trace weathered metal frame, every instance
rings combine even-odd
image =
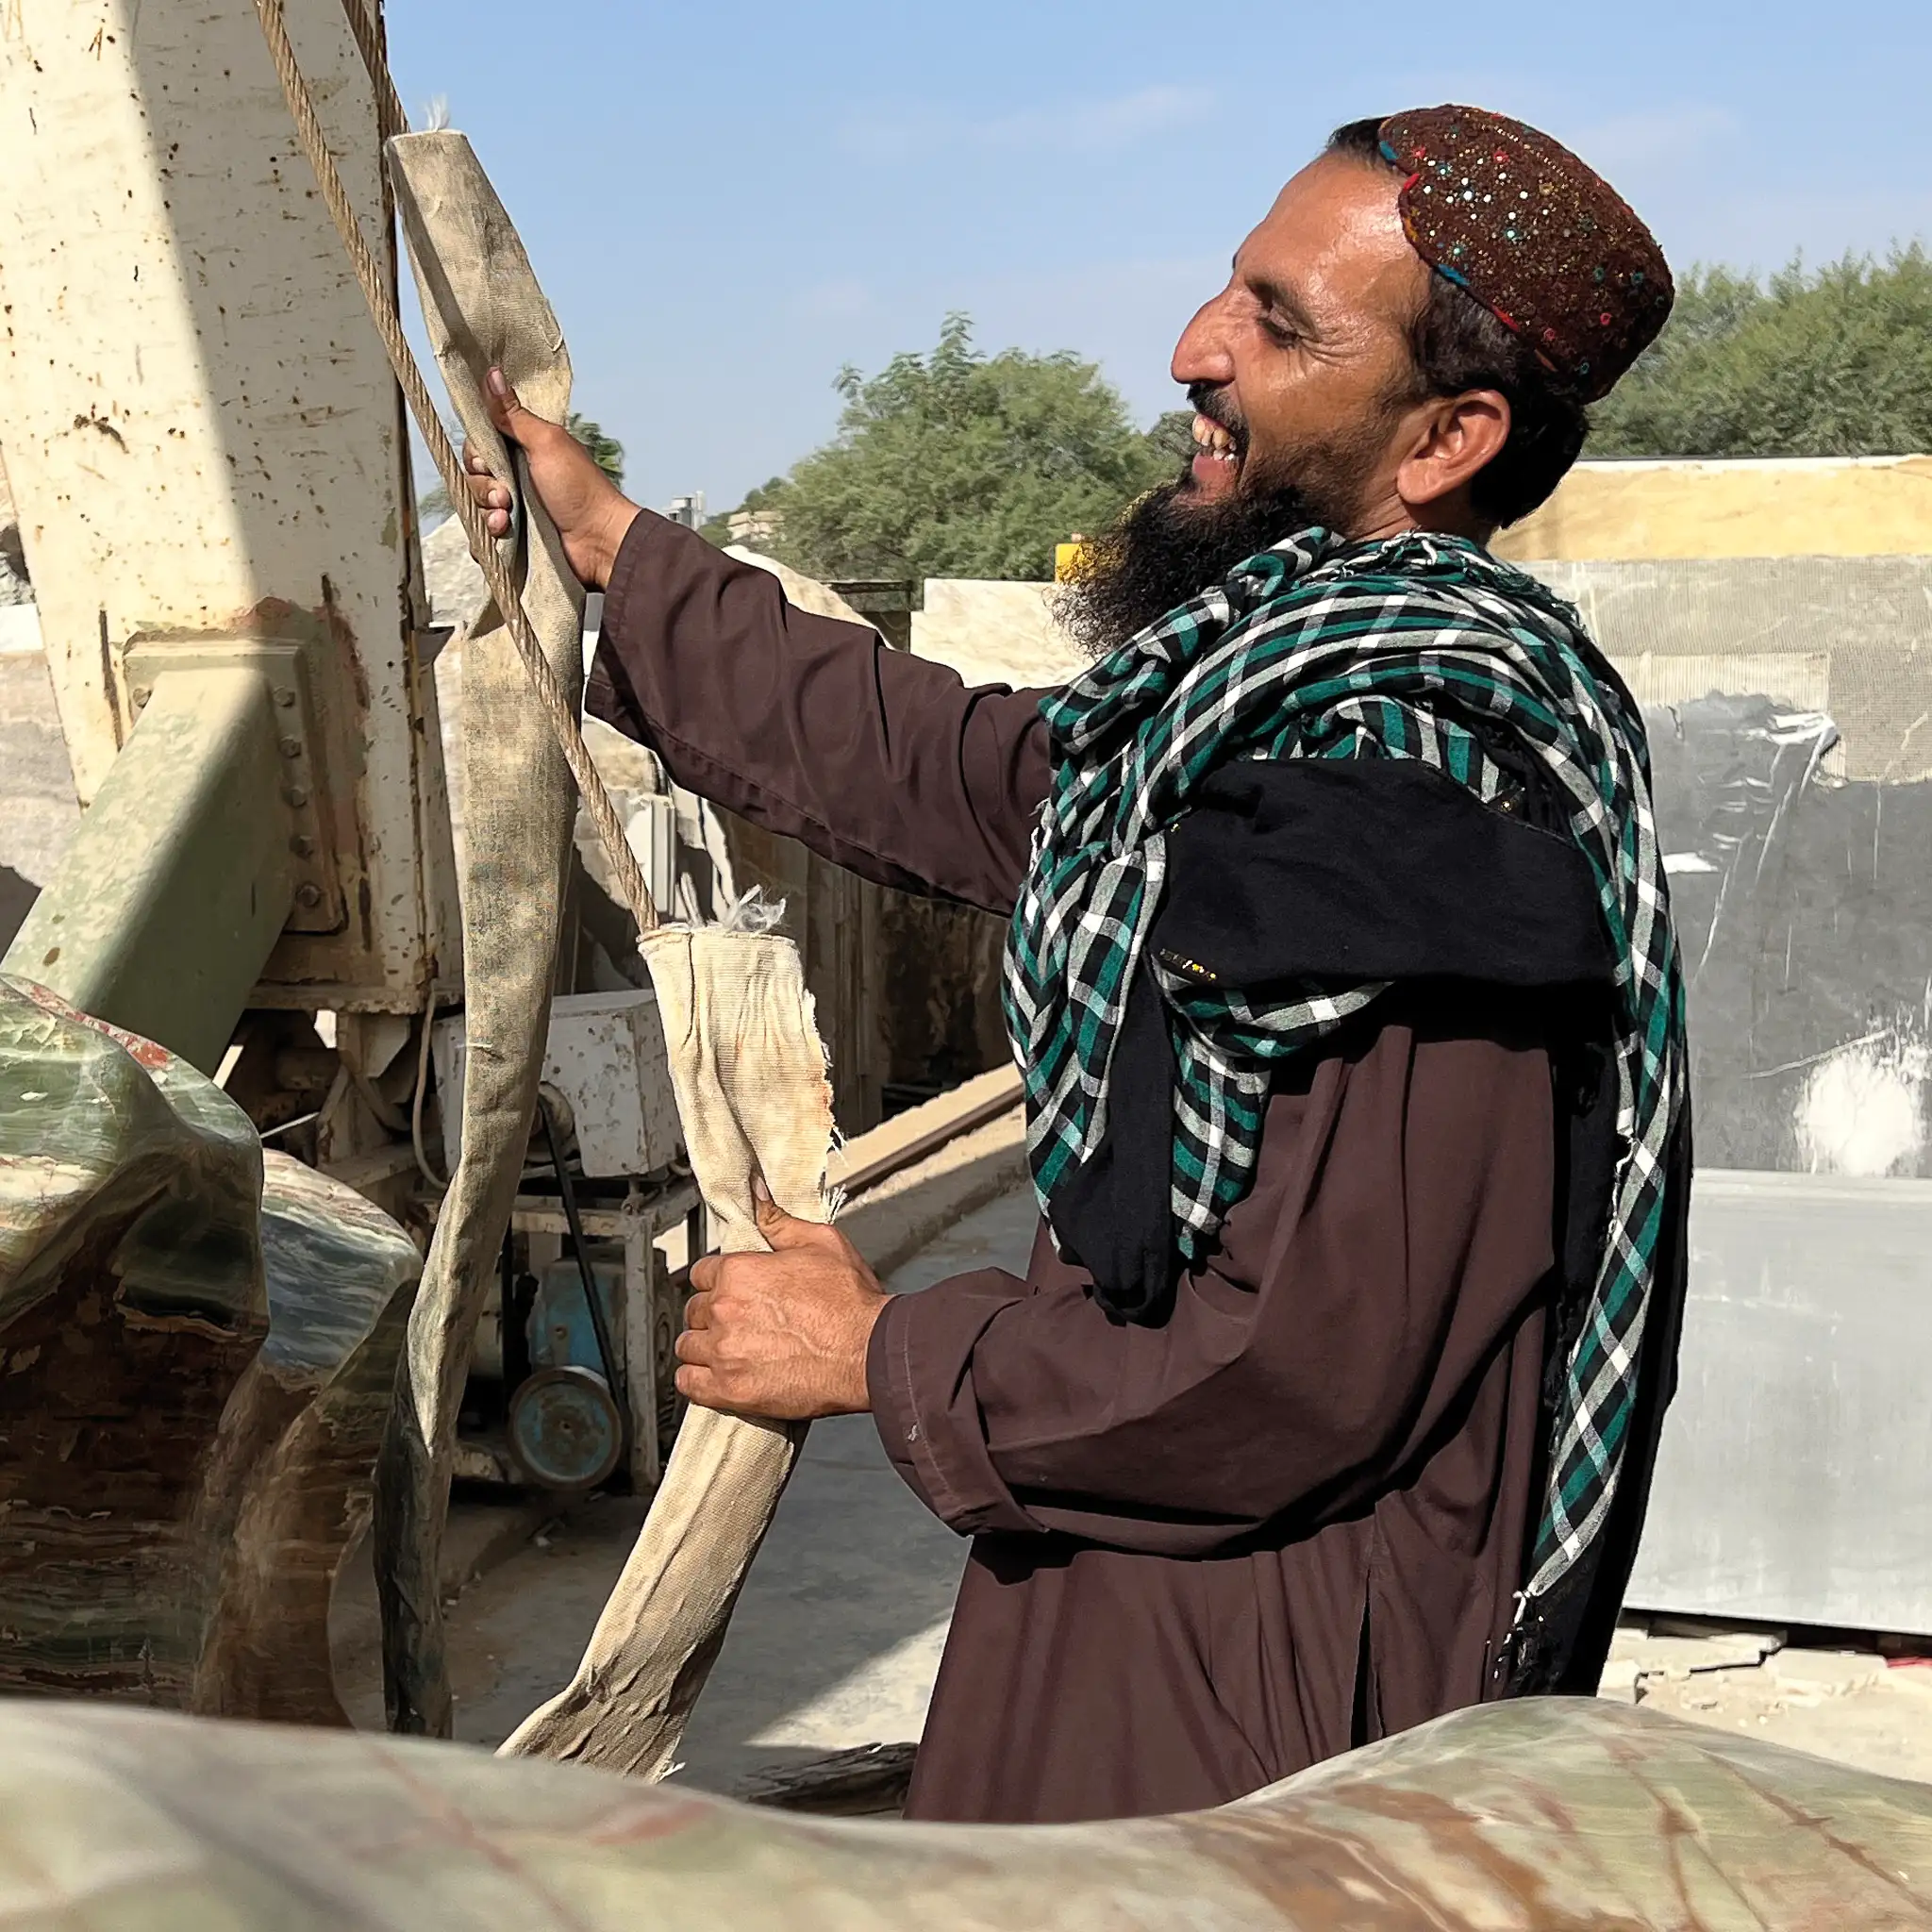
[[[225,650],[249,639],[297,647],[306,662],[316,858],[333,871],[328,908],[304,908],[270,954],[247,1004],[413,1013],[460,985],[458,926],[435,695],[420,639],[410,469],[393,380],[340,244],[299,152],[250,0],[23,0],[0,10],[0,421],[61,721],[82,804],[94,800],[131,734],[154,654]],[[339,0],[294,0],[288,24],[317,92],[340,168],[379,256],[392,256],[371,87]]]
[[[294,834],[277,735],[275,686],[260,670],[235,666],[172,671],[158,680],[137,725],[77,829],[56,876],[35,903],[0,968],[50,988],[83,1011],[166,1047],[212,1074],[251,988],[296,902]]]

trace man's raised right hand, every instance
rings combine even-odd
[[[500,434],[525,451],[531,488],[556,525],[572,570],[588,589],[600,590],[607,585],[625,535],[641,510],[614,486],[581,442],[565,426],[548,422],[525,409],[500,370],[490,370],[486,393],[491,418]],[[512,484],[491,475],[481,454],[466,444],[463,455],[472,497],[484,510],[491,536],[506,536],[511,527]]]

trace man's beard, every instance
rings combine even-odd
[[[1091,659],[1107,658],[1140,631],[1227,575],[1237,564],[1313,524],[1346,534],[1359,508],[1359,452],[1340,447],[1306,452],[1292,465],[1293,475],[1272,477],[1258,473],[1249,456],[1238,489],[1223,499],[1204,499],[1194,490],[1190,470],[1132,503],[1108,533],[1089,544],[1077,576],[1060,589],[1055,600],[1056,620]]]

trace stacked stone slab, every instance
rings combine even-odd
[[[0,979],[0,1692],[101,1695],[210,1714],[343,1724],[329,1675],[326,1620],[334,1574],[368,1518],[370,1479],[419,1259],[404,1230],[346,1188],[261,1147],[248,1118],[213,1082],[161,1048],[81,1015],[37,986]]]

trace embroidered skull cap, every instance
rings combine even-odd
[[[1407,237],[1425,263],[1468,291],[1532,346],[1546,369],[1588,403],[1603,398],[1658,333],[1674,304],[1674,284],[1665,258],[1648,227],[1597,173],[1554,139],[1518,121],[1484,109],[1451,105],[1397,113],[1380,125],[1381,151],[1406,175],[1398,203]]]

